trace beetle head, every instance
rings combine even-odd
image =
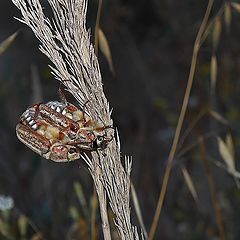
[[[108,143],[112,141],[113,137],[111,136],[112,137],[107,137],[107,136],[105,133],[104,135],[100,135],[96,136],[92,143],[92,148],[98,150],[103,150],[107,147]]]

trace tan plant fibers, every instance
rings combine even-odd
[[[45,15],[43,7],[38,0],[12,0],[15,5],[19,8],[22,14],[22,19],[18,19],[30,27],[40,42],[40,50],[50,59],[53,64],[51,67],[53,76],[65,85],[67,90],[75,97],[81,108],[86,103],[86,111],[94,120],[106,125],[112,125],[113,123],[110,114],[109,104],[103,91],[102,80],[100,72],[99,65],[93,46],[90,41],[90,34],[86,27],[86,22],[87,0],[48,0],[52,10],[53,15],[53,19],[50,19]],[[93,152],[92,157],[83,156],[88,166],[94,181],[99,200],[103,231],[105,239],[111,239],[109,223],[107,213],[106,193],[108,197],[110,206],[115,214],[115,224],[118,230],[121,239],[139,239],[136,227],[132,226],[130,219],[129,197],[131,162],[129,158],[125,157],[125,170],[120,161],[120,144],[118,135],[104,151]]]

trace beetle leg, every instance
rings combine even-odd
[[[40,112],[40,109],[39,108],[42,103],[39,103],[34,105],[35,107],[35,112],[33,118],[33,119],[37,119],[38,116]]]
[[[108,126],[98,127],[94,129],[97,131],[103,131],[107,129],[113,129],[115,128],[111,125],[106,125]]]

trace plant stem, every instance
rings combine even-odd
[[[99,202],[100,212],[102,223],[102,227],[104,238],[104,240],[111,240],[110,226],[109,223],[108,215],[107,210],[106,194],[103,184],[101,188],[99,183],[98,188],[98,194]]]
[[[99,203],[100,212],[102,223],[102,228],[103,232],[104,240],[111,240],[111,236],[109,220],[108,215],[107,208],[106,191],[104,187],[103,174],[103,173],[100,167],[99,163],[95,162],[95,163],[93,166],[92,176],[94,181],[94,183],[98,197]]]
[[[207,177],[208,185],[210,193],[211,200],[215,215],[217,225],[219,233],[219,236],[221,240],[225,240],[225,233],[223,219],[220,207],[219,207],[217,199],[217,195],[213,177],[212,174],[211,169],[206,158],[206,151],[204,141],[201,137],[199,140],[200,144],[200,152],[201,158],[203,162]]]
[[[180,135],[188,104],[191,91],[193,83],[198,55],[200,46],[200,42],[203,34],[205,30],[208,20],[213,4],[214,0],[209,0],[207,8],[203,19],[199,30],[194,44],[192,59],[191,64],[189,75],[182,106],[175,133],[172,145],[167,162],[165,173],[163,178],[163,182],[158,201],[157,206],[154,217],[151,227],[149,235],[149,240],[153,239],[156,231],[162,208],[170,176],[172,168],[172,164],[176,151],[179,140]]]

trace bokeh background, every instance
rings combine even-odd
[[[132,180],[135,186],[147,231],[149,231],[154,214],[165,168],[181,107],[190,67],[193,44],[208,1],[192,0],[175,1],[171,0],[112,0],[103,2],[100,25],[107,38],[111,50],[114,72],[111,72],[107,61],[100,50],[99,57],[105,92],[113,110],[114,125],[118,128],[121,140],[122,155],[131,155],[133,159]],[[82,160],[67,164],[58,164],[42,159],[17,140],[15,133],[15,126],[22,112],[33,103],[58,99],[57,92],[59,85],[50,74],[48,59],[39,52],[38,43],[30,29],[12,18],[21,15],[9,0],[0,0],[0,42],[16,31],[20,30],[14,42],[0,57],[0,101],[1,105],[0,124],[0,196],[10,196],[14,201],[14,208],[0,212],[0,239],[41,239],[40,232],[45,239],[89,239],[90,233],[91,206],[95,203],[92,180]],[[213,48],[212,34],[218,25],[210,29],[206,40],[200,51],[194,84],[183,129],[183,134],[198,117],[200,113],[206,112],[190,132],[179,150],[174,162],[173,170],[155,239],[173,240],[178,239],[220,239],[214,207],[220,208],[226,239],[240,239],[240,194],[235,182],[225,169],[216,166],[215,161],[225,164],[219,151],[217,137],[224,139],[227,135],[233,138],[235,160],[239,157],[240,134],[240,114],[239,110],[240,94],[240,13],[230,5],[231,21],[228,27],[223,13],[219,19],[221,29],[218,46]],[[89,0],[88,17],[88,26],[94,29],[98,1]],[[215,89],[211,89],[211,58],[214,54],[217,58],[217,80]],[[197,193],[197,199],[195,202],[181,169],[186,168]],[[219,1],[214,2],[211,20],[218,14],[219,9],[231,1]],[[102,239],[100,217],[97,209],[96,216],[96,239]],[[139,225],[133,206],[132,215],[134,224]],[[209,109],[219,113],[217,117],[207,113]],[[203,143],[199,145],[199,136],[205,137]],[[213,184],[214,194],[209,189],[209,182]],[[67,95],[70,102],[75,103],[74,99]],[[27,228],[26,234],[20,232]]]

